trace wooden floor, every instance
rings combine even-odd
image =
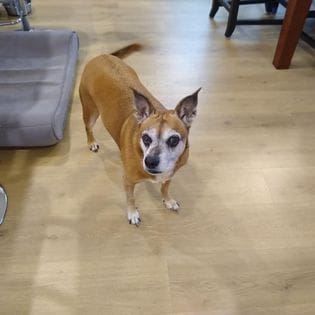
[[[65,139],[55,147],[31,150],[0,150],[0,181],[8,190],[10,204],[5,224],[0,227],[0,314],[96,314],[253,315],[315,315],[315,53],[305,44],[299,43],[290,71],[278,71],[273,68],[272,61],[280,26],[239,26],[230,40],[225,39],[226,12],[221,9],[213,22],[208,20],[209,2],[205,0],[192,1],[142,0],[39,1],[33,0],[34,13],[30,20],[32,26],[48,28],[65,27],[74,29],[79,33],[81,45],[77,79]],[[148,183],[137,186],[136,196],[143,220],[140,228],[128,225],[125,215],[125,199],[121,184],[122,171],[118,149],[100,123],[96,126],[96,135],[101,145],[100,153],[94,154],[87,149],[77,86],[84,64],[93,56],[114,50],[134,42],[144,43],[145,49],[127,58],[126,62],[135,68],[145,85],[168,107],[173,107],[179,99],[202,86],[198,115],[191,131],[191,152],[189,164],[178,173],[171,188],[172,193],[183,205],[179,214],[171,213],[163,208],[159,195],[159,186]],[[243,10],[241,14],[263,15],[263,6]]]

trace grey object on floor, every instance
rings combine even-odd
[[[3,187],[0,184],[0,226],[3,223],[5,216],[8,204],[8,200],[7,195]]]
[[[61,30],[37,30],[32,32],[10,31],[0,32],[0,147],[9,147],[49,146],[58,143],[63,137],[65,124],[70,105],[75,76],[79,45],[77,33],[71,31]]]

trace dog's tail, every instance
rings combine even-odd
[[[117,57],[121,59],[127,56],[132,53],[132,52],[141,50],[142,46],[140,44],[134,43],[136,44],[132,44],[118,50],[110,54]]]

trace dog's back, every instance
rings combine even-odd
[[[99,113],[105,126],[119,146],[120,132],[124,123],[128,117],[132,114],[134,110],[133,105],[134,97],[131,89],[135,89],[148,98],[154,107],[158,110],[164,110],[164,108],[150,93],[141,83],[135,71],[120,59],[135,50],[140,48],[135,45],[130,45],[110,55],[101,55],[94,58],[87,64],[83,72],[79,89],[81,101],[83,106],[83,111],[88,113],[88,117],[94,117]],[[96,113],[91,115],[91,111]]]

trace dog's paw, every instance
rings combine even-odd
[[[97,153],[99,149],[99,147],[98,143],[94,142],[90,144],[89,147],[90,151]]]
[[[180,206],[180,205],[177,201],[173,199],[168,199],[170,200],[163,200],[163,203],[166,208],[170,210],[177,211],[179,210]]]
[[[140,226],[138,225],[142,222],[141,221],[140,215],[138,211],[128,211],[128,216],[129,224],[134,224],[132,225]]]

